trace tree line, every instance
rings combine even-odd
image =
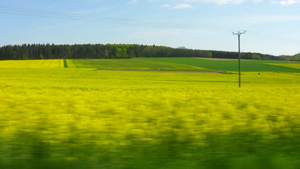
[[[219,51],[201,50],[188,49],[183,47],[178,48],[174,48],[163,46],[149,45],[127,44],[84,44],[66,45],[44,44],[25,44],[21,45],[10,45],[4,46],[0,48],[0,60],[16,60],[39,59],[85,59],[83,58],[92,59],[100,58],[103,59],[116,59],[127,58],[150,57],[195,57],[218,58],[238,58],[238,53],[236,52]],[[270,60],[281,60],[286,59],[283,57],[276,57],[276,56],[258,53],[242,53],[242,58],[245,59]]]

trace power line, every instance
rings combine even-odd
[[[249,33],[250,35],[251,36],[259,38],[261,38],[272,41],[276,40],[279,41],[286,41],[292,43],[298,43],[298,44],[300,43],[299,39],[297,39],[285,37],[280,36],[276,35],[276,36],[269,34],[253,31],[252,32],[251,30],[246,32]]]
[[[0,7],[0,13],[6,14],[17,15],[26,15],[39,17],[52,18],[67,19],[76,20],[80,20],[96,22],[102,22],[119,24],[134,25],[146,26],[159,27],[163,28],[164,27],[179,29],[196,30],[202,30],[219,31],[217,32],[224,31],[231,31],[227,29],[218,28],[206,26],[191,25],[176,23],[165,22],[155,21],[139,20],[123,18],[110,17],[102,16],[89,15],[77,14],[59,12],[47,11],[40,10],[26,9],[16,8]]]
[[[122,18],[92,15],[69,13],[49,11],[42,10],[28,9],[18,8],[4,7],[0,7],[0,13],[4,14],[15,15],[29,16],[49,18],[66,19],[73,20],[86,21],[104,23],[122,24],[127,25],[147,26],[151,27],[162,28],[171,28],[183,30],[197,30],[195,31],[204,30],[214,32],[221,32],[230,33],[234,29],[226,28],[222,28],[214,26],[209,26],[208,22],[204,22],[205,26],[201,25],[196,25],[179,23],[175,23],[159,21],[140,20],[134,19]],[[282,42],[283,41],[294,44],[299,44],[299,40],[295,38],[291,38],[281,37],[277,35],[272,35],[248,30],[249,35],[248,36],[262,39],[266,40],[277,41]]]
[[[207,22],[205,26],[186,24],[166,22],[159,21],[139,20],[134,19],[122,18],[102,16],[89,15],[69,13],[49,11],[42,10],[28,9],[18,8],[4,7],[0,7],[0,13],[6,14],[17,15],[23,15],[50,18],[66,19],[75,20],[89,21],[96,22],[100,22],[131,25],[147,26],[164,28],[165,27],[178,29],[191,30],[207,30],[215,32],[224,32],[229,33],[234,29],[226,28],[222,28],[214,26],[207,26]],[[292,41],[298,43],[297,39],[283,37],[266,34],[249,30],[246,32],[250,33],[250,36],[271,40],[279,40]]]

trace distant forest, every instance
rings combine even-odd
[[[236,52],[216,51],[187,49],[183,47],[178,48],[174,48],[162,46],[148,45],[126,44],[84,44],[66,45],[44,44],[25,44],[21,45],[10,45],[4,46],[0,48],[0,60],[16,60],[39,59],[60,59],[64,58],[69,59],[85,59],[83,58],[92,59],[98,58],[105,59],[116,59],[127,58],[150,57],[195,57],[218,58],[238,58],[238,53]],[[286,56],[276,57],[276,56],[258,53],[242,53],[242,58],[245,59],[270,60],[294,60],[294,56]]]

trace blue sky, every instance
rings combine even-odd
[[[104,44],[111,43],[141,44],[154,45],[161,45],[173,47],[179,47],[183,46],[187,48],[209,50],[237,51],[237,37],[231,33],[246,30],[246,34],[241,35],[241,48],[242,52],[256,52],[277,55],[293,55],[300,52],[300,0],[273,0],[269,1],[265,0],[11,0],[0,2],[0,19],[1,23],[0,36],[0,46],[29,43],[80,44],[89,43],[93,44],[98,43]]]

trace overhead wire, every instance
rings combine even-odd
[[[247,31],[247,34],[248,32],[251,36],[259,38],[262,38],[266,40],[275,41],[273,40],[280,41],[285,41],[291,43],[295,43],[300,44],[300,43],[299,39],[297,39],[285,37],[280,36],[276,35],[276,36],[269,34],[253,31],[249,30],[251,31]]]
[[[39,17],[65,19],[76,20],[106,23],[122,24],[129,25],[148,26],[160,28],[170,28],[188,30],[202,30],[216,32],[222,32],[231,33],[233,29],[227,28],[222,28],[214,26],[185,24],[181,23],[175,23],[159,21],[140,20],[136,19],[121,18],[113,17],[101,16],[81,14],[50,11],[42,10],[30,9],[3,7],[0,6],[0,13],[4,14],[17,15],[23,15]],[[262,38],[262,39],[274,41],[274,40],[283,41],[287,41],[291,43],[299,43],[299,40],[291,38],[281,37],[276,35],[276,36],[264,33],[247,30],[248,36],[252,36],[258,38]]]
[[[0,7],[0,13],[16,15],[25,15],[41,17],[52,18],[68,19],[75,20],[81,20],[97,22],[115,23],[118,24],[136,25],[145,26],[160,27],[164,28],[164,27],[180,29],[197,30],[205,30],[216,31],[220,32],[221,31],[225,31],[229,32],[229,30],[227,29],[213,27],[205,26],[194,25],[188,24],[176,23],[157,21],[152,21],[142,20],[123,18],[112,17],[102,16],[89,15],[79,14],[69,13],[57,12],[40,10],[26,9],[16,8]]]

